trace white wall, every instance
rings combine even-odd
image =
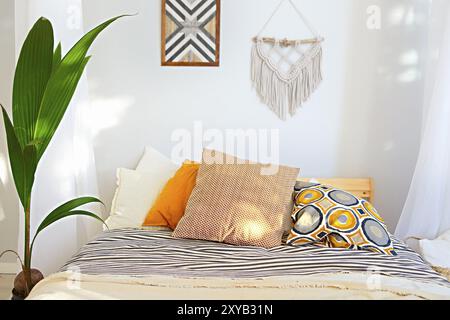
[[[426,44],[428,3],[420,0],[335,0],[297,1],[300,7],[326,39],[324,46],[324,82],[306,106],[292,119],[282,122],[260,103],[249,81],[250,39],[257,33],[278,2],[270,0],[222,0],[222,44],[220,68],[160,68],[160,1],[136,0],[129,1],[111,0],[83,1],[86,30],[114,15],[139,12],[139,15],[118,22],[102,35],[95,45],[88,73],[96,130],[95,147],[101,196],[108,202],[112,199],[115,181],[114,171],[118,167],[134,167],[145,145],[152,145],[168,155],[173,144],[170,140],[171,134],[177,128],[192,129],[194,121],[201,120],[205,128],[280,128],[280,159],[282,163],[300,167],[304,176],[330,177],[334,176],[351,177],[369,176],[375,179],[375,203],[393,231],[398,220],[408,190],[418,151],[423,99],[423,53]],[[285,6],[267,30],[270,35],[293,37],[310,36],[289,8]],[[381,8],[382,18],[381,30],[369,30],[366,26],[368,6],[375,4]]]
[[[424,93],[424,65],[428,56],[425,52],[427,44],[429,2],[418,0],[296,0],[300,7],[326,39],[324,46],[324,83],[296,117],[285,122],[280,121],[259,100],[249,81],[250,40],[259,30],[278,1],[268,0],[222,0],[222,44],[220,68],[160,68],[160,0],[92,0],[84,2],[85,30],[115,15],[139,12],[138,16],[120,20],[104,32],[94,45],[88,75],[93,110],[92,119],[96,131],[95,148],[101,196],[109,205],[115,186],[115,168],[120,167],[135,167],[145,145],[152,145],[168,155],[173,145],[170,139],[172,132],[179,128],[192,129],[194,121],[201,120],[205,128],[229,129],[236,128],[279,128],[281,137],[280,155],[282,163],[300,167],[304,176],[330,177],[335,176],[349,177],[370,176],[376,180],[375,203],[393,232],[405,200],[418,152]],[[4,132],[0,123],[0,178],[0,249],[15,247],[17,243],[18,202],[7,165]],[[0,12],[0,101],[10,108],[14,62],[14,1],[1,1]],[[309,36],[290,9],[284,7],[268,29],[268,34],[284,37]],[[381,8],[382,21],[381,30],[369,30],[366,26],[368,6],[375,4]],[[43,251],[37,261],[48,259]],[[51,232],[47,238],[50,244],[54,237]],[[25,30],[15,30],[17,34],[24,35]],[[27,15],[23,9],[16,17]],[[67,256],[74,253],[70,250],[62,255]],[[53,271],[60,267],[54,263]]]
[[[0,216],[0,252],[8,249],[17,250],[17,237],[19,214],[19,204],[11,174],[9,168],[9,162],[7,152],[6,140],[4,130],[3,120],[0,116]],[[12,105],[12,89],[15,60],[14,33],[14,0],[2,0],[0,4],[0,102],[10,113]],[[0,272],[15,272],[14,263],[17,260],[12,256],[5,256],[0,262]]]

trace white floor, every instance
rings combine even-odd
[[[0,274],[0,300],[9,300],[11,297],[11,292],[13,285],[14,278],[15,276],[14,275],[10,275]]]

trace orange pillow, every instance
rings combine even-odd
[[[185,162],[175,174],[167,183],[158,197],[153,206],[148,213],[143,225],[144,226],[170,227],[173,231],[184,214],[187,204],[187,203],[196,183],[196,179],[199,168],[199,164],[195,164],[191,162]]]

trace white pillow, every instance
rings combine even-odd
[[[158,151],[151,147],[146,147],[145,152],[138,165],[135,171],[144,172],[151,172],[164,171],[171,172],[175,173],[179,166],[171,161],[172,160],[162,154]]]
[[[117,170],[117,189],[112,204],[110,217],[105,221],[110,229],[133,228],[141,228],[143,222],[149,210],[167,181],[170,177],[162,173],[159,175],[121,168]]]
[[[136,170],[122,169],[117,169],[117,187],[112,204],[110,216],[106,221],[106,223],[110,229],[133,228],[141,228],[144,221],[149,210],[167,182],[176,172],[178,167],[167,158],[152,148],[148,147]]]

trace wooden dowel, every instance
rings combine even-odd
[[[266,43],[277,43],[277,42],[282,46],[288,46],[302,44],[311,44],[323,42],[325,40],[322,38],[314,38],[299,40],[290,40],[286,39],[278,40],[276,38],[266,37],[261,38],[255,37],[253,39],[254,43],[255,42],[260,40]]]

